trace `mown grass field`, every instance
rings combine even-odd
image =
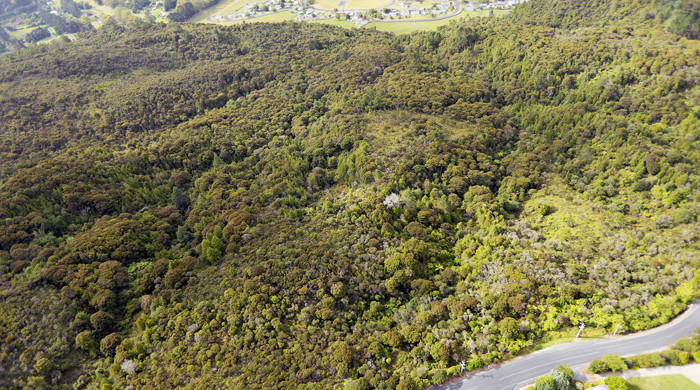
[[[679,374],[667,375],[647,377],[632,378],[628,380],[630,386],[630,390],[700,390],[700,386],[696,384],[683,375]]]

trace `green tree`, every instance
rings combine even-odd
[[[48,375],[53,368],[54,366],[52,361],[47,358],[43,357],[40,357],[36,362],[34,366],[35,371],[38,373],[45,376]]]
[[[98,345],[92,331],[83,331],[78,334],[75,339],[75,343],[77,347],[87,351],[94,351],[97,349]]]
[[[116,347],[121,344],[122,340],[121,336],[116,333],[111,333],[103,338],[100,342],[100,351],[103,355],[108,356],[112,356],[114,353]]]
[[[111,329],[114,324],[114,320],[113,316],[106,312],[102,310],[100,310],[90,316],[90,322],[94,329],[98,332],[103,332]]]
[[[178,210],[183,211],[187,209],[190,205],[190,200],[189,196],[185,193],[178,187],[174,185],[172,192],[172,201],[175,206]]]
[[[499,323],[499,329],[504,338],[509,339],[514,339],[520,336],[520,328],[518,322],[514,318],[508,317],[504,319]]]

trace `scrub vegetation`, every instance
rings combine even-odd
[[[534,0],[505,17],[471,19],[427,32],[402,35],[308,23],[249,24],[227,27],[198,24],[112,24],[78,34],[74,43],[60,40],[0,56],[0,388],[199,389],[203,388],[414,389],[442,382],[459,373],[461,360],[469,371],[513,356],[545,335],[586,322],[587,330],[632,332],[667,322],[698,297],[700,146],[700,43],[696,35],[696,2]]]

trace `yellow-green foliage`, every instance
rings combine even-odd
[[[404,37],[373,30],[349,30],[321,24],[284,23],[231,26],[142,24],[105,26],[70,43],[60,40],[0,57],[0,364],[0,387],[39,387],[166,388],[418,388],[448,380],[463,359],[470,370],[512,357],[550,332],[566,332],[585,320],[588,335],[650,328],[675,316],[699,294],[697,225],[700,153],[698,132],[698,43],[667,31],[668,10],[637,0],[605,1],[532,0],[532,9],[523,7],[498,20],[471,20]],[[667,358],[683,363],[695,351],[687,348]]]

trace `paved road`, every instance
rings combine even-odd
[[[650,352],[661,349],[671,344],[680,338],[690,336],[700,325],[700,301],[696,301],[688,310],[669,324],[637,334],[606,339],[593,340],[562,344],[510,361],[495,368],[437,387],[436,390],[468,390],[472,389],[505,390],[518,389],[528,384],[533,383],[536,378],[547,374],[562,362],[574,367],[582,366],[593,360],[601,358],[609,353],[613,353],[624,356]]]

